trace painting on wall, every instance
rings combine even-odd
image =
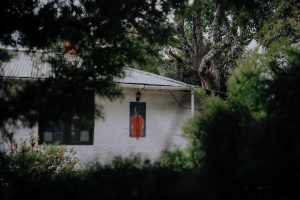
[[[129,136],[132,137],[139,139],[141,137],[145,137],[146,135],[146,103],[144,102],[130,102],[130,132]]]

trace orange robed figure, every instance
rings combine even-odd
[[[145,122],[144,118],[140,115],[141,111],[141,108],[139,104],[137,106],[136,104],[134,111],[135,109],[135,115],[132,116],[130,121],[131,129],[131,137],[135,137],[140,138],[138,137],[143,137],[143,130]]]

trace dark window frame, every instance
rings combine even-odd
[[[80,128],[79,132],[88,130],[89,134],[89,141],[72,141],[71,139],[71,135],[72,129],[71,131],[72,120],[74,120],[74,115],[71,117],[66,118],[68,119],[62,119],[56,118],[56,120],[54,120],[48,117],[42,117],[45,116],[41,113],[39,118],[38,125],[39,144],[50,144],[57,143],[61,145],[93,145],[94,141],[94,130],[95,120],[94,116],[95,102],[94,93],[93,96],[93,102],[91,105],[91,109],[93,109],[90,115],[87,120],[87,129],[82,130]],[[54,123],[60,121],[62,121],[63,127],[63,131],[62,129],[63,134],[63,138],[61,142],[59,141],[45,141],[44,138],[44,132],[48,131],[46,130],[47,123],[51,122]],[[82,116],[79,115],[78,118],[81,122],[84,121]],[[52,137],[54,138],[54,131],[52,131],[53,133]]]

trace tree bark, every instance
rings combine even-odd
[[[201,4],[201,0],[195,0],[194,4],[198,9],[199,10],[196,16],[193,17],[193,30],[194,48],[194,53],[192,61],[192,69],[196,71],[198,71],[199,65],[200,64],[202,59],[205,54],[205,49],[203,38],[203,33],[201,21],[201,10],[200,8]]]
[[[192,35],[193,41],[188,40],[185,30],[185,23],[183,18],[178,24],[177,30],[182,40],[182,44],[181,48],[185,54],[185,59],[177,59],[181,57],[173,53],[170,55],[190,70],[198,73],[199,79],[199,84],[205,89],[225,92],[226,88],[225,83],[225,68],[229,61],[235,60],[241,51],[242,53],[242,45],[239,43],[237,31],[237,26],[231,26],[225,12],[226,10],[226,4],[227,0],[215,0],[215,13],[212,25],[212,41],[210,41],[209,50],[204,41],[204,32],[201,18],[203,9],[202,4],[202,0],[195,0],[194,5],[197,11],[192,18]],[[188,62],[183,62],[183,60],[188,60]]]
[[[193,18],[193,28],[194,46],[194,53],[192,63],[192,69],[196,71],[198,71],[199,66],[203,57],[205,54],[205,48],[203,40],[202,29],[201,25],[200,16],[198,15],[194,17]]]
[[[228,27],[229,25],[228,20],[225,14],[225,0],[216,0],[216,12],[213,23],[213,36],[214,46],[207,53],[202,59],[198,67],[198,71],[200,78],[201,86],[206,89],[220,91],[225,91],[225,82],[223,77],[224,75],[224,68],[226,52],[230,46],[229,38],[224,36],[226,31],[228,31]]]
[[[181,37],[183,43],[182,46],[182,50],[183,48],[185,55],[186,53],[186,57],[187,57],[191,60],[193,59],[194,53],[193,49],[188,40],[185,32],[185,24],[184,19],[181,19],[178,24],[177,29],[177,30]]]

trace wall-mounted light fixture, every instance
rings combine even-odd
[[[136,101],[139,102],[141,97],[141,93],[138,91],[136,94]]]

